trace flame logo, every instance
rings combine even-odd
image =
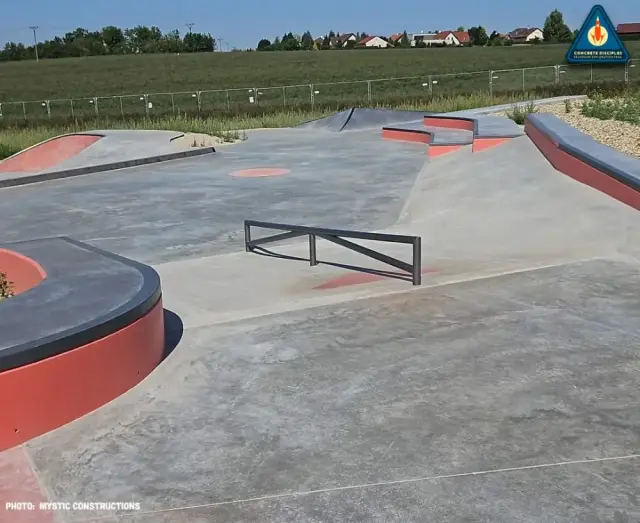
[[[604,46],[608,40],[608,32],[605,27],[601,25],[599,17],[597,17],[595,25],[589,30],[587,35],[589,40],[590,44],[596,47]]]

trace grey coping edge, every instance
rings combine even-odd
[[[630,187],[640,192],[640,159],[629,156],[599,142],[563,121],[555,115],[543,113],[534,113],[527,116],[527,121],[537,129],[557,144],[558,148],[594,168]]]
[[[6,188],[77,176],[97,173],[132,167],[181,159],[215,153],[216,151],[214,147],[205,147],[191,150],[181,151],[148,157],[108,163],[57,171],[39,173],[11,178],[0,179],[0,188]]]
[[[69,276],[64,269],[71,270],[59,262],[38,259],[32,251],[42,247],[46,256],[50,250],[51,242],[61,242],[99,256],[100,260],[126,267],[129,272],[136,271],[142,280],[135,294],[113,308],[99,313],[92,317],[90,312],[85,311],[88,319],[70,327],[62,327],[54,324],[46,326],[44,336],[41,329],[40,335],[5,347],[0,347],[0,372],[37,362],[64,353],[112,334],[130,325],[147,314],[160,302],[162,295],[160,277],[154,269],[146,265],[120,256],[66,237],[57,237],[4,244],[0,246],[29,257],[42,265],[47,272],[47,277],[38,285],[19,295],[2,301],[0,308],[6,311],[13,309],[11,314],[0,314],[0,333],[5,328],[15,326],[15,317],[32,321],[45,311],[34,310],[33,302],[46,308],[51,301],[51,292],[57,299],[56,291],[61,292],[60,299],[72,299],[81,297],[83,292],[89,293],[82,283],[88,278],[78,278],[77,293],[65,293],[63,289],[56,289],[56,279],[66,280]],[[95,279],[99,275],[107,282],[113,275],[92,272],[89,276]],[[28,295],[29,299],[20,299]]]

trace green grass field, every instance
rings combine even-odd
[[[87,118],[98,116],[131,117],[189,114],[240,113],[256,109],[309,108],[356,104],[396,104],[421,98],[491,90],[489,70],[515,69],[541,67],[524,71],[497,71],[491,80],[493,92],[525,91],[555,85],[557,71],[551,65],[563,63],[567,45],[540,45],[523,47],[412,49],[260,53],[256,52],[159,55],[116,56],[0,63],[0,100],[3,121]],[[591,82],[591,67],[564,67],[558,81],[562,83]],[[593,81],[624,79],[624,68],[608,68],[594,69]],[[628,42],[631,56],[640,56],[640,42]],[[640,63],[630,73],[640,80]],[[400,77],[405,79],[366,82],[370,80]],[[249,96],[257,97],[257,103],[250,104]],[[16,101],[32,101],[24,104],[9,103]],[[462,74],[476,71],[486,71],[476,74]]]

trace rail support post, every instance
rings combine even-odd
[[[310,266],[314,266],[318,265],[317,257],[316,244],[316,235],[314,234],[309,234],[309,238],[310,258]]]
[[[414,286],[418,286],[421,285],[422,270],[421,269],[421,237],[415,237],[413,244],[413,273],[412,277]]]
[[[245,222],[244,226],[245,242],[245,249],[246,253],[251,251],[250,245],[251,239],[251,233],[250,226],[249,224]]]

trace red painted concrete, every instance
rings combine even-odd
[[[0,451],[13,447],[68,423],[102,406],[125,392],[144,379],[160,363],[164,349],[164,327],[162,299],[155,306],[148,314],[121,330],[81,347],[35,363],[0,373],[0,398],[4,398],[0,412]]]
[[[12,284],[12,290],[15,296],[36,286],[46,278],[46,272],[37,262],[19,253],[4,249],[0,249],[0,273],[5,273],[7,278]]]
[[[78,134],[58,137],[38,145],[32,148],[19,153],[1,162],[0,163],[0,172],[35,172],[50,168],[76,155],[100,139],[103,136],[91,135],[82,135]]]
[[[383,138],[386,139],[414,142],[428,144],[431,142],[432,136],[426,133],[397,130],[383,129],[382,134]]]
[[[249,169],[241,170],[230,173],[231,176],[236,177],[269,177],[286,175],[290,173],[290,170],[286,169],[274,168],[253,168]]]
[[[438,127],[442,128],[463,130],[474,131],[474,122],[469,120],[454,118],[446,118],[434,116],[425,116],[423,121],[425,126]]]
[[[376,282],[390,278],[381,275],[359,272],[350,272],[341,276],[325,282],[315,287],[314,290],[325,290],[354,285]],[[421,271],[422,274],[433,273],[437,273],[437,270],[428,268]]]
[[[450,153],[458,150],[463,146],[457,145],[436,145],[430,144],[428,151],[428,157],[436,157]]]
[[[39,510],[39,503],[50,501],[41,486],[26,451],[23,447],[17,447],[0,453],[0,523],[54,523],[53,511]],[[36,510],[13,510],[5,504],[18,502],[32,503]]]
[[[502,144],[508,142],[511,138],[481,138],[475,137],[472,148],[472,152],[479,152]]]
[[[528,136],[554,167],[559,171],[582,183],[598,190],[640,211],[640,192],[633,189],[566,152],[559,149],[557,144],[528,121],[525,125],[525,131]]]

